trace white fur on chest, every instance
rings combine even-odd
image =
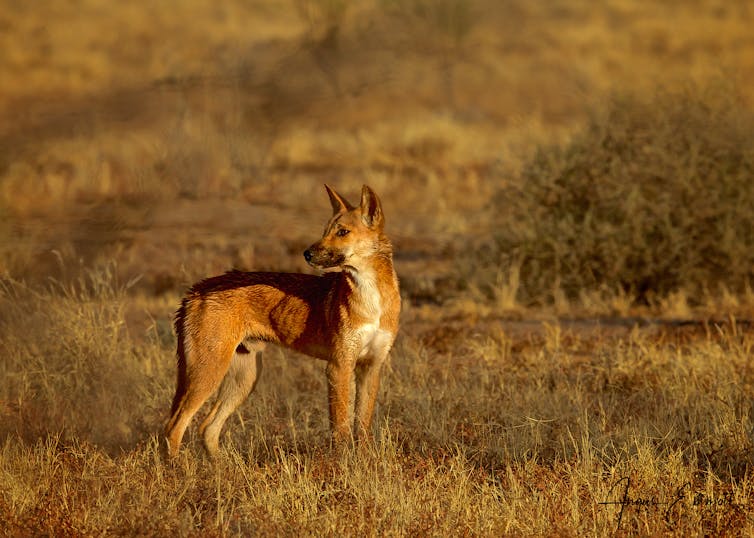
[[[353,313],[368,320],[367,324],[374,324],[378,327],[382,313],[381,296],[374,272],[369,270],[356,271],[347,269],[353,280],[353,285],[352,290],[355,296],[351,299],[352,301],[351,306]]]
[[[392,343],[393,333],[380,328],[380,322],[382,314],[381,297],[374,273],[369,271],[350,272],[354,279],[356,286],[355,292],[359,295],[356,311],[360,316],[369,320],[355,330],[358,340],[358,358],[384,355],[387,350]]]
[[[364,324],[357,331],[359,341],[359,349],[358,358],[373,357],[383,357],[386,353],[392,344],[393,336],[391,332],[379,328],[379,325],[371,324]]]

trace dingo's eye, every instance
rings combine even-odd
[[[350,230],[344,228],[341,228],[336,232],[336,236],[341,237],[343,237],[347,235],[350,231]]]

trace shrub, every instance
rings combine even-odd
[[[628,292],[642,302],[682,289],[693,294],[722,287],[739,292],[749,285],[754,269],[754,116],[740,105],[728,89],[710,88],[679,93],[661,92],[649,99],[627,96],[612,98],[604,113],[592,119],[585,130],[564,147],[543,148],[524,169],[520,178],[500,190],[494,201],[499,215],[493,240],[484,258],[502,265],[503,270],[520,269],[520,300],[530,303],[550,300],[554,291],[573,299],[584,291],[605,290]]]

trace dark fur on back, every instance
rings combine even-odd
[[[202,280],[191,287],[187,295],[188,300],[197,297],[202,297],[214,293],[255,285],[266,285],[280,289],[288,294],[295,294],[296,290],[321,279],[333,278],[334,273],[330,273],[323,276],[319,276],[297,273],[255,272],[247,272],[236,270],[231,270],[221,275],[212,277]],[[285,278],[281,279],[282,274]]]

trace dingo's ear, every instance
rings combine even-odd
[[[333,210],[333,214],[337,214],[341,212],[352,210],[354,208],[348,202],[333,189],[329,185],[325,184],[325,187],[330,199]]]
[[[384,224],[384,219],[379,198],[377,196],[371,188],[364,184],[362,188],[361,205],[362,219],[366,225],[372,228],[382,228]]]

